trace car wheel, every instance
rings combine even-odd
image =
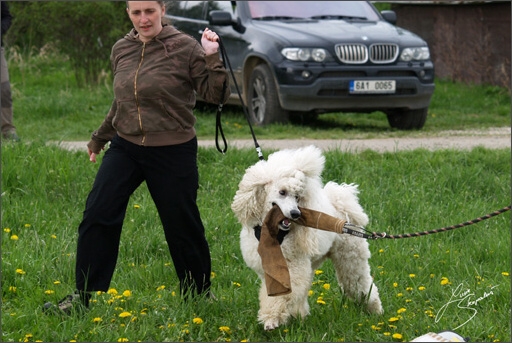
[[[272,74],[267,65],[261,64],[254,68],[249,80],[248,89],[248,106],[251,123],[262,126],[273,123],[284,123],[288,122],[288,113],[280,107],[277,91]]]
[[[424,125],[426,121],[428,112],[428,108],[421,108],[423,109],[405,110],[398,110],[386,113],[388,120],[389,124],[392,128],[396,128],[402,130],[406,130],[421,129]]]

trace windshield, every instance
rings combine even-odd
[[[304,19],[308,18],[315,19],[338,19],[349,20],[354,19],[375,21],[379,19],[378,15],[370,5],[364,1],[296,1],[292,2],[288,1],[248,1],[252,19],[267,20],[294,19]]]

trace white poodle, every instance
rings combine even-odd
[[[309,313],[308,292],[312,284],[315,269],[318,269],[326,258],[330,258],[335,268],[338,282],[345,295],[364,305],[370,313],[382,314],[383,311],[377,288],[373,282],[368,261],[370,254],[368,243],[365,239],[347,234],[339,234],[302,226],[292,222],[289,230],[282,240],[281,249],[287,263],[291,282],[291,294],[268,297],[261,259],[257,250],[259,245],[257,235],[265,217],[274,204],[278,205],[285,217],[296,220],[300,215],[299,207],[316,210],[364,227],[368,222],[368,218],[358,201],[358,185],[329,182],[323,187],[321,176],[324,167],[325,159],[318,147],[310,146],[303,148],[281,150],[270,155],[267,161],[263,160],[248,168],[240,183],[231,207],[242,226],[240,237],[241,250],[245,263],[257,273],[261,281],[259,296],[260,308],[257,317],[267,331],[287,323],[290,317],[306,317]]]

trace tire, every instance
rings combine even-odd
[[[423,109],[405,110],[397,110],[390,112],[386,112],[389,124],[393,128],[403,130],[407,130],[422,129],[426,121],[428,112],[428,108],[421,108]]]
[[[256,125],[261,126],[274,123],[288,123],[288,112],[284,110],[280,107],[276,86],[272,74],[267,65],[261,64],[254,68],[250,76],[248,87],[248,110],[251,122]]]

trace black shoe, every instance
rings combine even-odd
[[[63,314],[70,315],[77,312],[81,312],[85,311],[88,307],[91,296],[89,293],[75,291],[75,293],[68,295],[58,302],[58,304],[56,305],[50,302],[45,303],[43,306],[43,312],[50,312]]]
[[[9,131],[7,132],[2,134],[3,139],[15,142],[20,142],[21,139],[19,137],[15,131]]]

